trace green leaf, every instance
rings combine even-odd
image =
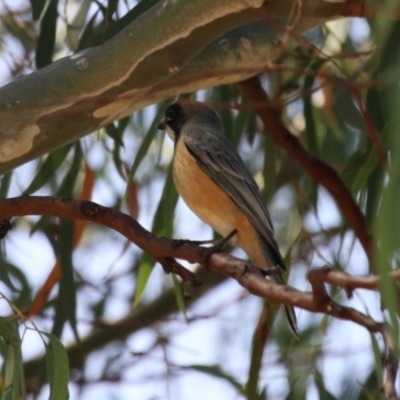
[[[175,295],[175,296],[179,310],[181,311],[187,321],[187,318],[185,302],[183,295],[182,285],[175,274],[171,274]]]
[[[70,24],[67,27],[68,31],[66,37],[66,42],[71,50],[74,51],[78,50],[79,46],[79,38],[84,28],[90,7],[92,4],[92,0],[83,0],[79,7],[79,8]]]
[[[0,335],[8,345],[9,343],[10,345],[15,347],[19,347],[21,343],[21,339],[19,335],[17,320],[16,318],[8,318],[0,317]]]
[[[112,153],[112,158],[117,171],[123,180],[126,180],[126,176],[123,167],[123,163],[121,159],[120,154],[121,147],[124,147],[124,143],[122,139],[123,134],[131,119],[129,116],[125,118],[120,120],[117,127],[113,125],[116,130],[112,133],[115,135],[114,140],[114,147]]]
[[[109,136],[122,147],[124,147],[124,142],[123,142],[121,137],[121,133],[114,124],[115,123],[111,123],[107,125],[106,124],[105,130],[108,136]]]
[[[8,288],[15,292],[18,291],[11,279],[9,273],[9,269],[14,268],[16,268],[6,261],[2,259],[2,255],[0,255],[1,264],[0,273],[0,281],[4,283]]]
[[[67,156],[71,148],[71,145],[67,145],[50,153],[44,162],[39,169],[35,177],[27,189],[23,192],[23,196],[32,194],[41,188],[52,178]]]
[[[15,347],[19,347],[21,342],[18,328],[17,319],[15,318],[8,318],[0,317],[0,335],[4,340],[7,344],[9,344]]]
[[[343,87],[335,87],[333,91],[334,92],[335,110],[337,114],[340,119],[361,132],[366,132],[367,130],[366,124],[362,115],[359,109],[354,102],[354,98],[351,92],[347,88]]]
[[[167,176],[162,195],[154,218],[152,232],[153,233],[158,236],[162,236],[171,237],[173,233],[173,225],[174,211],[179,197],[173,182],[172,171],[172,164],[171,164],[167,174]],[[143,254],[139,269],[136,288],[133,305],[134,307],[138,304],[147,284],[149,278],[153,269],[155,262],[147,253],[143,253]],[[178,303],[179,305],[179,299],[177,299]]]
[[[338,399],[334,396],[326,389],[322,375],[318,371],[314,371],[314,380],[318,391],[319,397],[320,400],[336,400]]]
[[[371,342],[375,363],[374,362],[375,368],[376,379],[382,383],[382,378],[384,374],[382,362],[382,355],[380,350],[379,345],[374,334],[370,334]]]
[[[153,270],[155,263],[154,259],[151,258],[147,253],[143,253],[142,258],[138,271],[136,287],[133,303],[133,307],[136,307],[138,305],[146,287],[148,281]]]
[[[385,397],[380,388],[381,388],[382,378],[381,380],[382,375],[377,378],[376,370],[373,368],[371,372],[367,378],[364,383],[360,384],[361,388],[360,392],[356,399],[357,400],[386,400],[386,395]]]
[[[379,163],[377,167],[370,176],[367,183],[367,196],[365,210],[365,217],[368,231],[373,231],[379,209],[381,198],[381,189],[383,185],[385,177],[385,171]]]
[[[121,146],[115,141],[114,143],[114,147],[112,153],[112,158],[116,169],[121,178],[124,180],[126,179],[126,176],[123,168],[123,164],[120,155]]]
[[[18,400],[25,397],[25,386],[23,368],[22,364],[21,343],[18,327],[17,318],[12,319],[0,318],[0,334],[6,344],[6,353],[3,366],[4,382],[4,390],[1,396],[2,400]]]
[[[106,18],[107,26],[109,26],[112,22],[112,17],[114,14],[117,8],[118,2],[120,0],[108,0],[107,5],[106,14]]]
[[[314,76],[308,74],[304,81],[304,85],[303,92],[308,94],[303,97],[304,115],[306,125],[305,134],[307,141],[307,145],[309,149],[314,155],[318,155],[319,150],[317,136],[317,132],[313,110],[312,98],[311,97],[311,92],[314,82]],[[324,62],[318,61],[318,62],[311,64],[310,68],[312,71],[316,71],[322,66]]]
[[[258,399],[259,400],[266,400],[268,399],[267,394],[267,388],[265,385],[259,394]]]
[[[379,162],[377,155],[373,148],[370,148],[369,154],[362,167],[359,169],[355,179],[352,186],[352,192],[355,197],[360,190],[367,186],[367,182],[372,174],[376,169]]]
[[[233,124],[233,116],[229,108],[230,103],[234,93],[231,85],[222,85],[215,88],[212,93],[211,101],[221,105],[220,109],[216,110],[221,120],[226,136],[231,143],[237,146],[238,142],[235,143]]]
[[[359,171],[359,170],[365,163],[368,157],[369,153],[369,151],[364,149],[360,149],[360,150],[355,151],[347,161],[341,172],[342,176],[344,177],[349,174]]]
[[[50,3],[41,21],[40,31],[37,44],[36,53],[36,67],[39,69],[44,67],[52,63],[52,60],[55,42],[56,34],[56,26],[58,17],[58,13],[57,9],[58,5],[58,0],[50,0]]]
[[[73,192],[78,174],[79,174],[81,166],[82,158],[83,157],[80,143],[78,142],[74,145],[75,149],[74,156],[70,170],[68,172],[64,178],[57,192],[57,196],[62,197],[73,197]]]
[[[108,40],[119,32],[137,18],[160,1],[161,0],[147,0],[138,2],[136,6],[121,18],[105,29],[100,32],[93,35],[90,39],[86,39],[85,47],[89,47],[99,45],[103,43]]]
[[[80,171],[82,158],[83,158],[81,147],[79,141],[74,145],[74,154],[71,166],[60,185],[55,195],[55,196],[60,197],[72,198],[74,194],[74,190],[77,178]],[[34,224],[31,230],[31,235],[37,231],[40,230],[44,231],[48,238],[51,243],[54,243],[54,237],[53,233],[46,232],[48,225],[51,218],[46,216],[40,218],[38,222]]]
[[[49,400],[65,400],[69,398],[68,386],[69,380],[69,362],[67,353],[65,348],[60,341],[55,335],[43,332],[49,339],[49,343],[46,347],[46,359],[47,373],[49,378],[50,390],[50,396]]]
[[[382,193],[381,208],[379,212],[376,233],[378,241],[376,263],[381,278],[379,282],[380,291],[383,305],[388,311],[390,318],[391,337],[397,338],[399,334],[399,326],[397,314],[398,298],[399,294],[398,287],[390,276],[390,272],[395,268],[399,269],[400,229],[400,215],[397,211],[400,194],[400,187],[398,183],[400,179],[400,138],[398,134],[398,126],[400,126],[400,115],[398,109],[400,98],[400,90],[399,86],[400,78],[400,57],[397,51],[397,41],[400,36],[400,23],[396,22],[393,29],[393,33],[385,47],[384,53],[388,54],[388,68],[390,72],[387,77],[390,83],[382,93],[381,99],[388,122],[385,128],[385,141],[387,136],[391,142],[391,170],[386,178],[388,182]],[[395,352],[399,353],[399,345],[398,340],[394,340]]]
[[[49,2],[49,0],[30,0],[32,11],[33,20],[36,21],[40,18],[45,7]]]
[[[130,173],[128,178],[127,187],[125,194],[125,198],[126,198],[130,186],[135,176],[137,170],[143,160],[146,156],[151,145],[158,131],[156,127],[161,120],[163,116],[165,111],[165,107],[160,107],[150,127],[146,133],[138,150],[131,168]]]
[[[92,42],[92,38],[94,34],[95,28],[95,23],[99,14],[99,8],[92,16],[88,22],[86,24],[83,29],[83,31],[80,36],[78,47],[78,50],[80,50],[93,46]],[[100,44],[104,42],[103,38],[98,44]]]
[[[194,365],[185,366],[184,369],[190,369],[198,371],[223,380],[227,382],[236,389],[238,393],[245,396],[246,392],[242,384],[239,382],[231,375],[222,370],[222,368],[218,365],[198,365],[194,364]]]
[[[262,146],[265,152],[264,159],[264,163],[263,167],[262,172],[264,183],[264,187],[261,193],[263,199],[266,204],[270,201],[274,194],[277,188],[277,174],[275,162],[276,154],[276,148],[271,135],[262,135]]]
[[[246,127],[248,138],[249,143],[252,145],[254,141],[254,139],[258,131],[257,120],[258,115],[257,114],[255,110],[252,110],[249,115],[249,118]]]
[[[231,141],[232,139],[232,144],[236,147],[238,146],[243,135],[249,122],[250,116],[252,112],[253,111],[247,110],[242,110],[244,111],[240,111],[234,121],[232,132]],[[251,145],[254,139],[254,135],[248,135],[248,140]]]
[[[166,180],[161,198],[157,209],[155,214],[152,231],[156,236],[161,236],[172,237],[174,230],[174,213],[175,209],[179,196],[174,184],[173,180],[172,167],[172,162],[168,170]]]
[[[7,196],[9,189],[12,177],[12,175],[13,171],[10,171],[2,176],[1,180],[0,191],[0,200],[3,199],[7,198]]]
[[[79,341],[79,338],[76,326],[77,325],[76,316],[76,289],[74,279],[74,275],[72,259],[73,247],[74,223],[72,220],[62,220],[59,225],[58,246],[58,255],[60,260],[61,266],[62,277],[59,284],[59,292],[56,303],[56,314],[52,331],[52,333],[60,338],[65,321],[69,322],[74,333],[77,341]]]
[[[20,375],[22,360],[20,349],[15,348],[9,344],[5,361],[4,370],[4,391],[2,399],[7,400],[21,400],[20,392],[22,388],[23,375]]]
[[[25,273],[15,266],[9,263],[7,267],[9,276],[19,285],[16,291],[19,297],[13,298],[13,303],[20,309],[25,309],[31,304],[32,296],[32,290]]]

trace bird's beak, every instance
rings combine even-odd
[[[166,121],[164,120],[157,125],[157,129],[161,130],[165,130],[167,126]]]

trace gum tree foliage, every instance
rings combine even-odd
[[[330,285],[329,296],[344,304],[349,304],[389,324],[397,350],[397,296],[394,284],[384,273],[397,268],[399,243],[398,182],[400,171],[398,123],[399,37],[397,2],[341,2],[307,1],[157,0],[128,1],[110,0],[33,0],[2,3],[1,22],[2,86],[0,90],[0,197],[47,195],[92,200],[130,214],[158,236],[210,239],[211,233],[182,206],[171,180],[170,167],[173,145],[155,128],[168,104],[177,97],[207,101],[219,113],[229,140],[236,146],[261,188],[262,196],[270,208],[279,244],[292,273],[290,283],[302,290],[308,290],[305,276],[309,268],[325,265],[357,275],[383,274],[380,296],[360,290],[349,300],[344,291]],[[2,241],[0,268],[1,292],[0,349],[2,360],[0,387],[3,399],[27,397],[66,399],[68,381],[71,398],[112,395],[116,398],[196,398],[200,393],[208,398],[295,399],[308,398],[345,399],[380,398],[382,381],[382,340],[353,324],[299,310],[300,342],[293,339],[276,308],[241,289],[227,278],[198,268],[196,272],[203,282],[185,305],[179,278],[164,275],[158,263],[121,237],[101,226],[47,217],[12,218],[12,229]],[[336,175],[332,187],[321,171],[308,167],[273,135],[274,128],[257,116],[261,108],[249,91],[256,75],[269,106],[287,130],[299,140],[308,154],[326,163]],[[345,191],[361,212],[362,226],[357,228],[346,212]]]

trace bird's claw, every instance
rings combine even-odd
[[[214,246],[206,248],[203,251],[205,262],[206,267],[207,267],[209,258],[214,254],[217,253],[221,252],[224,247],[238,232],[235,228],[230,234],[223,238],[218,240],[216,244]]]

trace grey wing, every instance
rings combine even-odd
[[[247,217],[258,234],[262,243],[265,256],[270,265],[278,265],[286,269],[273,235],[274,235],[273,227],[266,207],[261,198],[258,186],[244,164],[238,153],[226,138],[219,132],[215,133],[205,130],[197,130],[195,135],[188,134],[183,136],[184,143],[191,154],[196,160],[200,167],[207,175],[211,177],[216,184],[223,189],[239,208]]]

